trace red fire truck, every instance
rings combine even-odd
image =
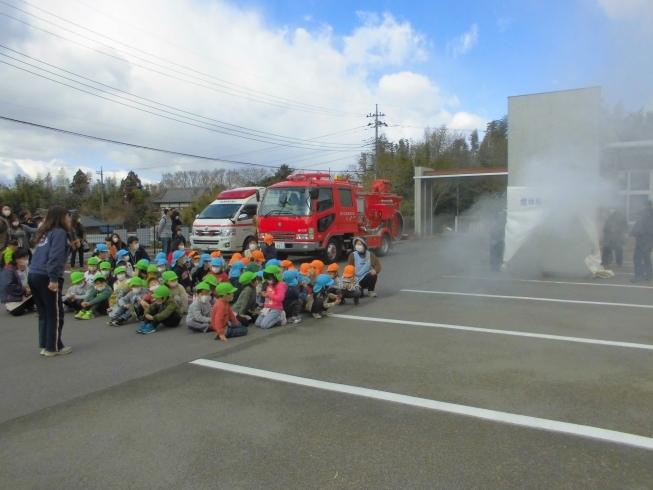
[[[363,237],[371,249],[375,249],[378,255],[384,255],[393,246],[393,240],[401,239],[403,231],[403,218],[399,210],[402,197],[390,192],[390,181],[378,180],[373,183],[370,191],[364,191],[359,182],[337,177],[333,178],[327,173],[301,173],[289,176],[287,181],[275,184],[267,188],[258,209],[258,229],[260,242],[267,233],[273,236],[280,255],[309,254],[322,254],[326,262],[333,262],[342,254],[352,249],[352,238]]]

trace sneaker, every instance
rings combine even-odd
[[[333,312],[329,311],[323,311],[322,310],[321,315],[326,316],[324,315],[329,316],[333,316]]]
[[[109,321],[106,323],[110,326],[117,326],[116,322],[118,321],[113,319]]]
[[[369,291],[368,296],[371,297],[378,297],[378,295],[373,291]]]
[[[125,324],[126,322],[126,320],[122,318],[118,318],[114,323],[115,326],[121,326]]]
[[[155,333],[156,331],[155,327],[148,323],[143,326],[140,333],[145,335],[148,334]]]
[[[43,356],[45,355],[46,349],[40,349],[40,355]]]
[[[80,309],[74,317],[77,319],[81,319],[85,316],[86,312],[87,311],[81,310]]]
[[[148,323],[143,323],[134,331],[138,334],[142,334],[142,332],[144,328],[147,324]]]
[[[300,316],[294,316],[289,319],[289,322],[294,324],[298,324],[302,322],[302,317]]]
[[[318,313],[313,313],[312,316],[317,319],[322,318],[322,316]]]
[[[95,316],[93,312],[94,311],[88,310],[82,318],[83,320],[87,320],[94,319],[95,317]]]
[[[72,352],[72,347],[64,347],[64,348],[58,351],[54,352],[48,351],[46,350],[43,355],[46,357],[52,357],[62,355],[64,355]]]

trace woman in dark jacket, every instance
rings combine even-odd
[[[74,214],[71,219],[71,228],[75,233],[74,237],[82,243],[86,240],[86,231],[80,220],[81,220],[81,216],[78,214]],[[80,268],[84,268],[84,248],[85,247],[81,246],[71,252],[71,260],[70,264],[71,268],[75,268],[75,258],[78,254]]]
[[[4,268],[0,274],[0,302],[4,304],[8,312],[14,316],[20,316],[26,311],[32,309],[34,304],[31,292],[25,285],[23,279],[25,277],[29,255],[27,251],[23,249],[18,249],[13,254],[13,260],[8,264]]]
[[[72,347],[64,347],[61,337],[64,320],[64,308],[62,294],[65,267],[71,248],[68,238],[68,234],[71,224],[69,213],[64,207],[54,206],[47,211],[43,224],[36,235],[36,244],[28,277],[28,283],[35,301],[39,317],[39,347],[43,356],[50,357],[71,353]],[[78,245],[80,241],[76,241],[74,245]]]

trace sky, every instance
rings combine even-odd
[[[94,140],[0,119],[0,182],[11,183],[17,175],[57,174],[62,167],[70,178],[79,167],[86,172],[103,171],[120,179],[133,169],[144,181],[159,182],[162,173],[190,169],[275,168],[282,164],[308,171],[344,169],[369,147],[373,133],[368,116],[378,103],[388,140],[422,138],[425,128],[445,125],[466,135],[505,115],[509,96],[601,85],[606,106],[621,102],[630,110],[653,110],[653,2],[646,0],[511,0],[488,2],[461,0],[344,1],[338,0],[245,0],[240,2],[205,0],[0,0],[0,116],[75,133],[185,154],[170,154]],[[224,159],[218,162],[196,159],[192,155]]]

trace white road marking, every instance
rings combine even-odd
[[[606,302],[585,301],[577,300],[571,300],[547,298],[529,297],[502,295],[497,295],[469,293],[438,291],[430,291],[406,289],[401,289],[402,292],[409,292],[421,294],[451,295],[456,296],[480,297],[519,300],[562,303],[596,305],[603,306],[614,306],[634,308],[638,308],[653,309],[653,305],[630,304]]]
[[[579,285],[594,286],[620,287],[625,288],[632,288],[653,289],[653,287],[649,286],[624,285],[612,284],[605,284],[581,282],[550,281],[544,280],[534,280],[510,278],[467,276],[445,275],[442,278],[452,278],[469,279],[482,280],[505,281],[530,282],[534,283],[557,284]]]
[[[554,335],[518,331],[495,329],[457,325],[425,322],[357,316],[351,315],[335,314],[331,317],[338,318],[383,323],[390,323],[404,325],[410,325],[476,332],[535,338],[582,343],[610,346],[631,348],[653,350],[653,345],[645,344],[595,339]]]
[[[244,375],[302,386],[385,401],[461,415],[502,423],[584,437],[646,449],[653,450],[653,438],[594,427],[534,417],[444,402],[372,389],[323,381],[216,361],[204,359],[199,359],[191,362],[191,364]]]

